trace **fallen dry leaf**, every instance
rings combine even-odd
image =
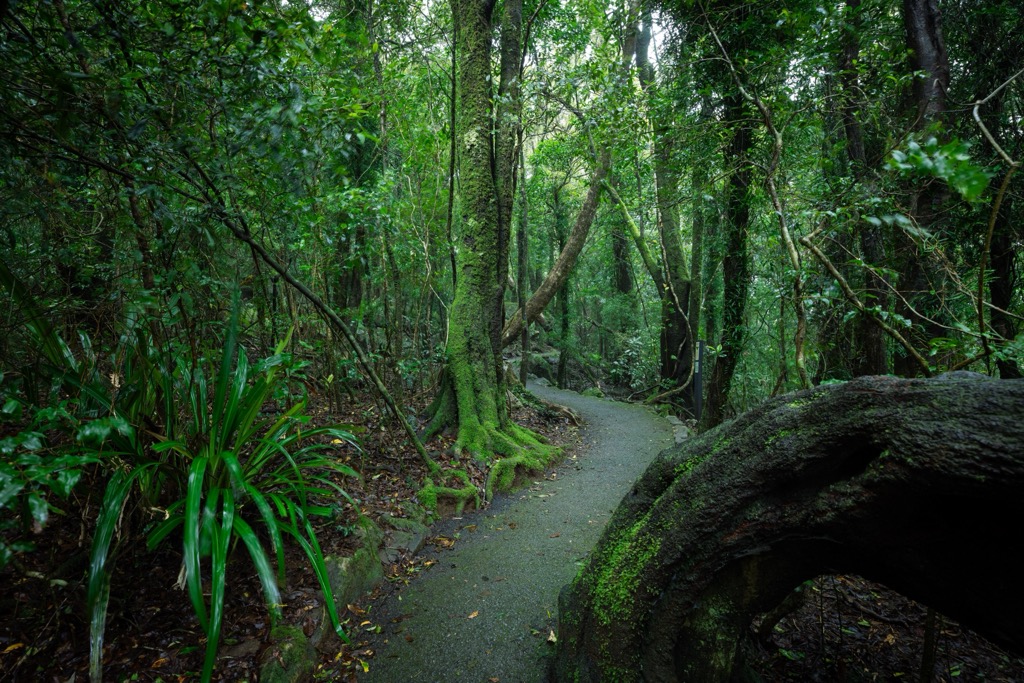
[[[467,618],[470,619],[476,618],[479,614],[479,611],[474,611],[470,614],[469,614]]]

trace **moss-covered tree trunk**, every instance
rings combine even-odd
[[[495,4],[490,0],[451,0],[456,29],[458,111],[457,128],[461,194],[461,214],[455,235],[458,278],[450,315],[446,370],[427,431],[457,426],[457,447],[487,461],[498,455],[511,456],[493,463],[489,492],[495,482],[500,488],[509,485],[516,466],[541,467],[551,450],[540,443],[535,435],[509,421],[501,351],[504,288],[507,280],[513,183],[515,127],[507,121],[515,113],[503,104],[500,111],[503,121],[495,127],[494,101],[516,96],[517,88],[505,79],[517,79],[521,48],[521,5],[515,0],[505,3],[502,33],[502,82],[497,93],[492,87],[491,64],[492,21]],[[516,69],[507,68],[507,62],[516,64]]]
[[[973,373],[954,373],[930,380],[869,377],[780,397],[718,428],[661,454],[620,504],[586,567],[560,597],[558,681],[701,681],[730,681],[739,671],[743,643],[753,616],[776,607],[800,582],[827,573],[858,573],[932,606],[1011,650],[1024,651],[1022,563],[1016,550],[1024,541],[1024,509],[1020,502],[1024,470],[1024,380],[993,380]]]
[[[456,18],[457,81],[458,87],[457,127],[462,214],[455,228],[457,284],[451,310],[445,379],[435,407],[434,423],[437,428],[457,423],[459,446],[482,454],[493,450],[489,433],[500,429],[507,420],[500,352],[504,282],[499,277],[499,264],[507,253],[507,238],[504,244],[498,230],[499,215],[494,172],[494,143],[492,137],[491,47],[493,2],[486,0],[452,0],[453,13]]]

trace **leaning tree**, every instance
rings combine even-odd
[[[994,380],[970,373],[951,373],[935,379],[902,380],[889,377],[869,377],[780,397],[714,430],[662,453],[625,497],[586,566],[560,597],[560,636],[555,668],[560,681],[728,681],[741,669],[743,645],[754,617],[777,606],[800,583],[821,574],[853,572],[880,582],[945,613],[1010,650],[1024,651],[1024,563],[1018,551],[1024,541],[1024,380]]]

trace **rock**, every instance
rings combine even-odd
[[[381,561],[385,564],[392,564],[396,562],[404,555],[414,555],[422,548],[426,538],[429,534],[429,527],[411,519],[387,517],[386,521],[395,529],[387,534],[384,542],[380,549],[379,554]]]
[[[362,545],[352,556],[346,557],[329,556],[325,558],[327,573],[334,597],[334,602],[339,615],[345,610],[346,606],[372,590],[383,579],[384,574],[378,552],[383,542],[384,534],[373,521],[366,517],[358,519],[356,535],[362,539]],[[311,640],[314,647],[320,650],[328,645],[324,637],[332,631],[329,615],[323,610],[320,626],[316,630]]]
[[[373,589],[383,577],[383,572],[377,552],[383,542],[384,534],[371,519],[362,516],[357,523],[357,535],[361,537],[362,545],[351,557],[326,557],[325,562],[339,613],[347,605]]]
[[[298,683],[311,680],[318,658],[312,645],[298,626],[279,625],[274,628],[271,636],[273,644],[265,650],[261,659],[259,680],[264,683]]]

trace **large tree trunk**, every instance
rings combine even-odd
[[[501,352],[504,317],[504,290],[508,275],[508,259],[517,125],[506,120],[492,135],[494,103],[491,68],[492,17],[495,5],[491,0],[452,0],[458,56],[458,124],[462,214],[456,239],[458,278],[450,314],[446,369],[427,429],[428,433],[457,424],[456,447],[492,464],[487,485],[487,495],[510,486],[517,468],[535,470],[543,468],[557,452],[529,430],[517,426],[509,419]],[[502,81],[498,92],[503,119],[513,117],[517,109],[507,101],[516,98],[521,34],[521,6],[515,1],[505,3],[502,31]],[[472,490],[464,471],[457,476]]]
[[[840,96],[839,103],[846,143],[846,153],[854,177],[867,183],[866,194],[875,194],[875,184],[868,174],[868,164],[864,130],[862,125],[863,95],[859,77],[860,57],[859,40],[864,22],[861,7],[861,0],[846,0],[848,20],[845,24],[841,47],[839,71]],[[881,228],[862,220],[857,225],[862,259],[869,267],[864,269],[864,292],[862,296],[869,307],[877,307],[878,315],[888,310],[888,286],[876,268],[881,268],[885,261],[884,243]],[[867,314],[861,313],[857,317],[854,339],[854,364],[851,369],[853,375],[887,374],[888,370],[888,357],[885,336],[882,329]]]
[[[1020,502],[1024,471],[1024,381],[991,379],[971,373],[953,373],[929,380],[869,377],[780,397],[719,428],[661,454],[620,504],[587,566],[561,596],[557,681],[728,681],[739,671],[741,646],[753,617],[778,605],[801,581],[826,573],[858,573],[935,608],[1011,650],[1024,651],[1024,565],[1016,551],[1024,541],[1024,509]]]
[[[458,18],[456,41],[458,53],[458,123],[462,197],[462,214],[456,234],[458,279],[450,315],[447,368],[440,395],[435,403],[433,428],[457,422],[459,445],[481,454],[494,450],[489,433],[503,427],[507,419],[500,350],[504,280],[499,277],[501,255],[506,253],[508,237],[499,231],[499,211],[493,166],[491,65],[491,48],[493,3],[488,0],[452,0],[453,13]]]
[[[941,27],[941,15],[936,0],[903,0],[903,14],[909,58],[909,70],[917,75],[913,82],[915,128],[922,130],[941,121],[946,111],[946,95],[950,80],[950,69]],[[929,261],[929,254],[907,235],[897,234],[897,248],[902,252],[897,269],[902,275],[898,284],[899,294],[897,313],[911,321],[910,341],[918,349],[928,349],[930,340],[945,335],[942,325],[935,319],[944,317],[940,304],[945,296],[946,277],[940,265]],[[921,187],[913,188],[908,199],[908,212],[920,227],[934,231],[949,197],[948,187],[944,184],[931,183]],[[894,358],[893,368],[896,374],[911,376],[920,374],[922,370],[912,357],[904,355]]]

